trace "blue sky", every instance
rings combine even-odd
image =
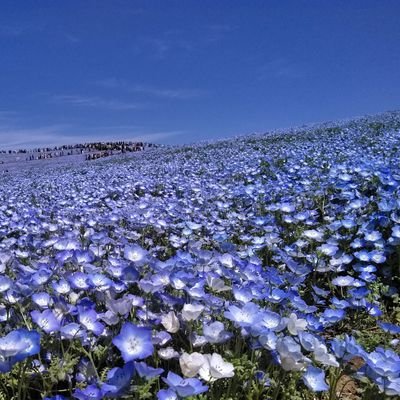
[[[0,147],[5,148],[99,140],[138,139],[162,143],[184,143],[301,125],[307,123],[344,118],[400,108],[400,1],[311,1],[207,1],[115,1],[57,1],[1,0],[0,8]]]

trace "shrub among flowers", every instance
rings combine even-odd
[[[9,399],[85,400],[114,398],[171,400],[178,399],[326,399],[400,397],[400,279],[400,115],[395,112],[351,121],[188,146],[156,149],[127,157],[70,166],[48,166],[42,170],[22,171],[0,178],[0,398]]]

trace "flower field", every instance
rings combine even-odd
[[[367,399],[400,398],[400,114],[388,113],[351,121],[190,146],[154,149],[131,157],[23,170],[0,176],[0,399],[94,400],[111,398],[173,400],[182,398],[219,400],[240,399]]]

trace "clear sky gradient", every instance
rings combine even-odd
[[[161,143],[186,143],[350,117],[400,108],[400,1],[370,0],[350,1],[258,1],[254,0],[150,1],[57,1],[1,0],[0,8],[0,147],[7,148],[101,140],[138,139]]]

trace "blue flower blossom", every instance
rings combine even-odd
[[[120,397],[129,387],[131,381],[133,377],[135,369],[133,362],[127,362],[122,368],[116,367],[110,370],[107,374],[107,378],[106,382],[102,384],[101,388],[101,392],[103,396],[114,398]]]
[[[0,339],[0,372],[4,373],[10,371],[15,363],[25,360],[27,357],[38,354],[40,350],[40,336],[38,332],[24,329],[19,329],[11,332],[7,335],[1,338]]]
[[[119,335],[115,336],[112,341],[115,346],[121,351],[121,354],[125,362],[128,362],[134,360],[147,358],[149,356],[153,353],[153,345],[151,339],[151,331],[148,329],[143,327],[139,327],[127,321],[122,327]]]
[[[177,393],[178,396],[183,398],[200,394],[205,392],[208,390],[208,386],[203,385],[199,379],[195,378],[189,378],[185,379],[176,374],[172,372],[169,372],[166,378],[162,378],[164,382],[169,385],[170,389]]]
[[[314,367],[315,366],[309,365],[311,366],[308,366],[306,371],[303,375],[302,378],[307,387],[314,392],[325,391],[329,389],[329,387],[326,382],[325,379],[325,373],[322,369]]]

